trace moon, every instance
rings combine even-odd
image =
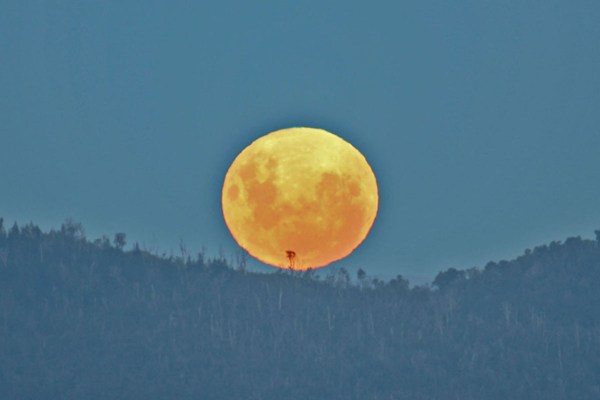
[[[222,190],[222,210],[226,225],[237,243],[251,255],[265,263],[276,267],[303,270],[322,267],[347,256],[363,242],[371,228],[377,215],[379,199],[377,182],[374,173],[364,156],[352,145],[338,136],[321,129],[301,127],[294,127],[273,132],[259,138],[243,150],[235,159],[226,173]]]

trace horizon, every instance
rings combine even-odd
[[[16,223],[19,229],[29,224],[39,227],[43,233],[60,232],[62,225],[70,223],[80,226],[83,230],[84,237],[87,242],[93,244],[95,240],[99,240],[105,237],[112,243],[116,234],[123,232],[126,236],[126,243],[122,251],[129,252],[134,251],[135,247],[139,246],[140,250],[147,252],[153,256],[165,259],[181,256],[182,247],[193,260],[201,254],[208,259],[218,260],[222,258],[232,268],[236,268],[239,261],[240,252],[244,252],[247,256],[245,268],[248,272],[266,274],[278,273],[282,271],[289,271],[289,268],[279,268],[263,264],[244,251],[240,248],[237,253],[226,253],[223,249],[213,252],[203,246],[197,250],[188,248],[185,242],[180,242],[177,248],[163,249],[156,247],[150,247],[132,238],[124,231],[116,231],[112,233],[105,233],[98,236],[89,236],[87,227],[80,222],[67,217],[60,226],[45,227],[33,221],[23,222],[11,221],[0,215],[0,219],[3,223],[3,227],[7,233]],[[504,261],[511,262],[539,247],[549,246],[553,243],[565,243],[568,239],[577,238],[590,241],[598,241],[600,227],[592,232],[592,236],[575,235],[549,241],[525,247],[521,252],[510,257],[495,259],[491,258],[481,265],[463,266],[455,265],[440,269],[430,276],[419,275],[415,276],[408,274],[385,275],[374,273],[368,265],[361,266],[354,268],[348,268],[341,262],[335,262],[325,267],[312,269],[316,274],[322,277],[329,273],[345,269],[350,275],[351,279],[355,280],[359,270],[364,271],[369,277],[388,282],[399,275],[408,280],[411,287],[422,286],[430,286],[437,275],[452,268],[463,272],[473,268],[483,270],[490,263],[500,263]],[[302,272],[300,269],[293,272]]]

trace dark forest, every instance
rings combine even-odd
[[[370,277],[362,269],[353,277],[343,269],[300,272],[283,270],[267,274],[246,271],[244,255],[232,263],[221,257],[209,258],[202,254],[188,254],[184,246],[176,256],[152,254],[136,244],[128,247],[125,233],[90,241],[80,224],[67,220],[59,229],[44,232],[34,224],[6,226],[0,221],[0,399],[360,399],[548,399],[599,399],[600,391],[600,230],[593,241],[574,237],[529,249],[512,261],[489,262],[485,267],[461,270],[452,268],[439,273],[430,285],[412,287],[402,275],[386,282]]]

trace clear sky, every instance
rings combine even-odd
[[[384,2],[334,1],[42,1],[4,0],[0,14],[0,213],[9,223],[33,221],[45,228],[58,227],[67,216],[83,223],[90,238],[119,231],[159,252],[177,249],[181,239],[192,252],[205,246],[210,255],[223,251],[232,258],[237,249],[221,218],[220,190],[228,165],[245,146],[264,133],[290,126],[310,126],[328,129],[354,144],[369,160],[378,178],[381,195],[380,212],[369,237],[356,252],[336,265],[385,277],[401,274],[418,281],[449,267],[467,268],[518,255],[527,247],[576,235],[590,237],[600,224],[600,2],[544,0],[388,1]]]

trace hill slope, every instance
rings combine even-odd
[[[529,251],[515,260],[489,264],[483,269],[445,271],[437,276],[432,287],[412,287],[401,277],[385,283],[361,274],[353,280],[342,269],[320,280],[311,273],[256,274],[232,268],[223,260],[207,260],[202,257],[159,257],[137,249],[123,252],[124,236],[118,237],[114,245],[106,239],[89,242],[78,224],[65,223],[59,231],[42,232],[34,224],[5,230],[0,222],[0,398],[129,399],[461,399],[600,399],[600,243],[575,237]]]

